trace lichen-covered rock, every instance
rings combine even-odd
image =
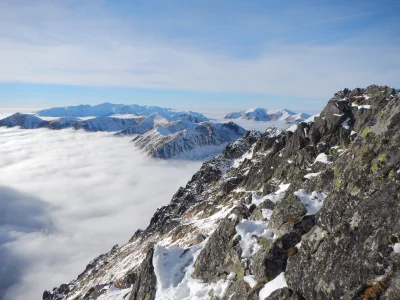
[[[342,155],[338,157],[334,165],[334,180],[330,193],[316,219],[316,226],[309,232],[303,236],[299,253],[288,259],[286,276],[289,287],[302,295],[307,299],[383,299],[396,299],[393,292],[398,290],[398,279],[400,270],[399,255],[393,252],[393,245],[396,241],[395,237],[400,233],[400,185],[394,174],[400,167],[399,139],[400,125],[395,115],[400,115],[400,101],[395,98],[395,105],[380,107],[383,115],[389,109],[397,111],[386,114],[392,119],[387,121],[387,129],[381,134],[374,133],[368,127],[353,141]]]
[[[296,219],[306,214],[307,210],[299,199],[293,194],[289,194],[275,206],[270,222],[269,226],[273,231],[278,231],[282,225],[288,222],[291,217]]]

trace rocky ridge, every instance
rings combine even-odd
[[[343,90],[336,93],[328,102],[321,114],[286,131],[270,128],[265,133],[248,132],[241,138],[229,144],[221,154],[206,162],[185,186],[179,189],[169,204],[158,209],[146,229],[137,231],[126,245],[113,247],[111,251],[94,259],[76,279],[43,294],[44,300],[65,299],[231,299],[299,299],[397,299],[400,294],[400,100],[398,92],[391,87],[371,85],[365,89]]]

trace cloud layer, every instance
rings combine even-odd
[[[5,230],[1,231],[0,251],[13,259],[13,275],[6,281],[2,273],[0,280],[8,289],[6,299],[26,299],[27,295],[39,300],[43,291],[75,278],[95,256],[111,249],[114,244],[124,244],[137,229],[145,227],[156,208],[167,203],[180,185],[184,185],[200,166],[200,162],[173,162],[157,161],[146,157],[132,146],[129,138],[117,138],[109,134],[67,130],[59,131],[41,130],[0,129],[0,187],[0,209],[8,218],[1,217],[1,223],[6,223]]]

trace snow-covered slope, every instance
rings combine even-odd
[[[14,127],[19,126],[24,129],[32,129],[44,127],[49,123],[33,115],[29,114],[16,113],[12,115],[1,120],[0,121],[0,126],[10,127]]]
[[[130,105],[106,103],[92,106],[90,105],[83,105],[64,107],[59,107],[41,110],[38,113],[39,116],[54,117],[86,117],[93,116],[97,117],[102,116],[108,116],[116,114],[122,115],[127,114],[133,114],[139,116],[147,116],[156,113],[171,121],[183,118],[187,118],[194,122],[201,122],[209,120],[205,116],[199,113],[191,111],[187,112],[180,112],[167,108],[163,108],[156,106],[142,106],[134,104]]]
[[[135,145],[143,149],[151,155],[158,158],[202,159],[219,153],[224,149],[228,142],[235,140],[242,136],[246,132],[243,128],[232,122],[220,124],[208,122],[196,123],[188,122],[185,120],[181,120],[159,125],[159,126],[143,134],[138,136],[134,139]],[[141,126],[139,125],[132,128]]]
[[[73,117],[62,117],[51,121],[43,120],[31,114],[25,114],[17,113],[0,121],[0,126],[11,127],[19,126],[23,129],[28,129],[47,128],[57,130],[67,128],[83,129],[87,131],[95,132],[96,131],[104,131],[108,132],[119,131],[134,126],[143,120],[143,118],[135,118],[131,119],[107,117],[101,117],[85,120]]]
[[[258,121],[282,121],[290,123],[297,123],[311,116],[305,113],[296,113],[292,111],[286,109],[282,109],[270,110],[262,108],[252,108],[248,110],[240,112],[233,112],[226,115],[224,119],[242,119]]]

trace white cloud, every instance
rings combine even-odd
[[[45,129],[27,130],[0,128],[0,186],[5,186],[14,199],[23,199],[5,212],[13,223],[3,235],[2,241],[7,243],[0,246],[0,251],[13,258],[14,276],[11,281],[15,284],[8,292],[8,299],[18,300],[30,295],[32,299],[39,299],[43,291],[75,278],[94,257],[111,249],[114,244],[123,244],[132,236],[136,229],[146,227],[156,208],[169,202],[172,196],[179,186],[185,184],[200,166],[200,162],[169,162],[150,159],[133,147],[129,137],[114,137],[106,133],[90,133],[70,130],[54,131]],[[4,208],[7,198],[0,197],[0,207]],[[35,212],[30,220],[25,218],[31,211]],[[37,203],[34,211],[31,203]],[[4,194],[4,189],[0,189],[0,193]],[[10,287],[11,282],[4,283]],[[37,219],[43,221],[34,223]]]
[[[365,86],[373,83],[399,86],[400,67],[393,64],[398,58],[399,46],[388,41],[384,35],[376,34],[357,36],[339,43],[320,45],[305,43],[286,43],[269,41],[258,56],[234,57],[226,53],[211,52],[196,46],[196,41],[178,41],[161,39],[154,33],[150,34],[151,28],[143,33],[143,26],[136,20],[125,20],[117,19],[93,2],[83,6],[76,5],[73,10],[62,2],[52,2],[42,1],[40,6],[29,2],[24,5],[16,5],[11,3],[0,5],[0,35],[4,37],[0,41],[0,81],[10,81],[94,86],[115,86],[225,92],[245,92],[275,94],[304,97],[329,97],[333,91],[346,87]]]

